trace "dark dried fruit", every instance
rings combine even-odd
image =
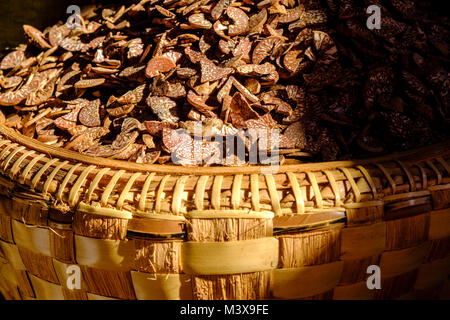
[[[44,143],[75,150],[89,155],[145,163],[173,163],[181,165],[243,165],[256,155],[260,164],[269,164],[277,156],[289,158],[310,154],[318,161],[365,156],[433,143],[450,137],[450,85],[448,79],[448,20],[434,3],[405,0],[378,0],[371,3],[380,7],[382,14],[381,30],[367,28],[367,1],[341,0],[308,1],[278,0],[152,1],[144,0],[134,4],[94,7],[82,12],[81,29],[71,30],[61,22],[42,32],[31,26],[23,26],[30,42],[6,54],[0,61],[0,122]],[[234,153],[219,145],[220,138],[234,138],[245,146],[245,155]],[[258,132],[257,137],[247,137],[251,130]]]
[[[290,140],[294,143],[295,147],[295,148],[304,149],[307,143],[306,138],[305,130],[302,123],[298,121],[292,124],[285,130],[283,134]]]

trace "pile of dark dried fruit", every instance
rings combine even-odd
[[[179,165],[235,164],[247,163],[248,159],[227,151],[210,136],[238,137],[250,151],[252,142],[241,133],[248,129],[276,130],[279,134],[279,154],[292,163],[308,155],[317,161],[345,159],[407,149],[448,139],[449,133],[450,103],[448,72],[448,19],[444,11],[431,1],[403,0],[366,1],[346,0],[319,0],[208,1],[143,0],[126,6],[86,8],[82,14],[81,28],[71,30],[63,22],[41,32],[30,26],[23,26],[29,42],[6,55],[0,62],[0,121],[24,134],[45,143],[70,149],[89,155],[127,160],[142,163],[171,163],[171,154],[176,153]],[[381,29],[369,30],[366,25],[368,6],[373,4],[381,8]],[[201,121],[203,141],[194,138],[194,129]],[[258,151],[271,148],[270,141],[259,139]],[[221,162],[210,160],[213,154],[221,154]]]

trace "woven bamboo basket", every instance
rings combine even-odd
[[[160,165],[146,165],[90,157],[45,145],[0,125],[0,291],[6,299],[394,299],[449,298],[450,242],[450,142],[404,153],[368,160],[280,166],[272,175],[258,166],[232,168],[218,167],[194,168]],[[369,265],[379,265],[381,272],[381,289],[368,290],[367,283]],[[69,289],[67,267],[77,265],[82,277],[80,289]]]

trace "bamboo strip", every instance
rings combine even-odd
[[[77,163],[69,170],[60,186],[58,191],[55,196],[57,201],[62,201],[62,195],[67,185],[67,184],[72,177],[73,173],[76,169],[82,165],[81,163]]]
[[[101,206],[106,206],[109,198],[121,176],[125,173],[125,170],[120,170],[115,173],[105,189],[102,194],[100,202],[103,205]]]
[[[110,240],[104,239],[96,239],[75,235],[76,261],[81,265],[88,266],[94,268],[106,270],[129,270],[133,266],[134,254],[134,245],[133,241]]]
[[[131,275],[136,296],[138,300],[192,300],[192,291],[190,278],[188,276],[181,274],[151,274],[132,271]]]
[[[30,275],[30,279],[34,290],[36,293],[36,298],[39,300],[64,300],[64,297],[61,286],[52,283],[41,279],[33,275]]]
[[[240,208],[241,195],[241,191],[242,181],[243,175],[235,175],[232,190],[231,201],[231,205],[232,209],[236,210]]]
[[[354,260],[361,259],[381,254],[385,250],[386,234],[386,222],[380,222],[372,225],[349,228],[344,228],[341,232],[341,260]]]
[[[90,173],[96,166],[91,165],[85,168],[74,184],[71,189],[68,200],[69,204],[69,206],[76,206],[74,205],[78,202],[79,196],[79,192],[82,185],[83,185],[87,178]]]
[[[35,151],[34,150],[31,150],[24,152],[14,163],[10,170],[10,175],[12,178],[16,176],[20,169],[20,165],[22,164],[24,160],[35,153]]]
[[[21,151],[25,150],[27,148],[23,146],[21,146],[17,148],[8,155],[6,159],[2,162],[1,166],[3,171],[6,171],[7,166],[8,167],[11,160],[15,155]]]
[[[51,255],[49,233],[48,229],[44,228],[36,227],[30,227],[14,219],[12,222],[13,235],[14,241],[18,246],[43,255],[49,256]]]
[[[164,187],[166,182],[169,178],[171,176],[167,175],[163,177],[160,183],[158,190],[156,194],[155,205],[155,211],[156,213],[160,213],[161,211],[161,202],[165,194],[164,191]]]
[[[211,196],[211,203],[213,208],[217,210],[220,210],[221,204],[221,193],[223,178],[223,176],[219,175],[220,176],[215,176]]]
[[[275,298],[288,299],[296,299],[308,297],[322,293],[334,288],[338,283],[342,273],[343,267],[343,261],[338,261],[333,263],[304,267],[299,268],[277,269],[274,272],[274,282],[272,288],[272,293]],[[300,283],[303,285],[292,285],[292,283]]]
[[[19,182],[23,184],[27,179],[28,175],[33,168],[41,159],[45,157],[45,154],[39,154],[30,161],[22,172],[18,180],[19,180]]]
[[[42,191],[45,194],[47,194],[49,187],[59,170],[65,165],[69,163],[70,162],[66,160],[66,161],[59,163],[52,171],[44,184]]]
[[[173,192],[172,209],[172,213],[175,215],[180,215],[182,204],[183,196],[183,192],[186,181],[188,178],[188,176],[183,176],[178,179]]]
[[[251,177],[251,200],[253,209],[257,212],[260,211],[260,206],[259,187],[259,176],[254,174],[252,174]]]
[[[106,173],[110,171],[110,168],[103,168],[98,172],[90,185],[90,186],[86,194],[86,201],[88,204],[91,200],[92,195],[94,191],[97,187],[100,181]]]
[[[429,239],[432,240],[450,238],[450,208],[436,211],[432,211],[430,214],[429,235]]]
[[[431,160],[427,160],[426,163],[433,171],[436,175],[437,180],[437,184],[439,184],[440,185],[442,181],[442,175],[441,173],[433,163]]]
[[[184,242],[181,249],[183,268],[185,273],[197,275],[224,275],[264,271],[274,269],[278,263],[278,241],[274,238],[259,238],[261,239],[223,242]]]
[[[151,182],[154,177],[156,173],[154,172],[153,172],[148,175],[142,188],[142,193],[141,191],[138,207],[140,211],[145,211],[145,204],[149,187]]]

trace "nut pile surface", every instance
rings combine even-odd
[[[44,143],[77,151],[84,154],[145,163],[175,163],[181,165],[241,165],[250,162],[251,153],[279,155],[282,161],[326,161],[374,155],[408,149],[449,138],[450,100],[448,71],[449,21],[444,11],[431,1],[403,0],[366,1],[346,0],[265,0],[261,1],[205,0],[143,0],[126,5],[113,7],[89,7],[83,10],[80,26],[74,29],[61,23],[41,31],[25,24],[24,31],[30,41],[4,56],[0,61],[0,122]],[[374,4],[381,9],[381,30],[367,28],[367,7]],[[245,155],[232,150],[217,137],[236,139],[245,146]],[[253,130],[266,133],[255,137],[247,133]],[[279,151],[272,150],[277,139]],[[255,163],[265,163],[259,157]]]

